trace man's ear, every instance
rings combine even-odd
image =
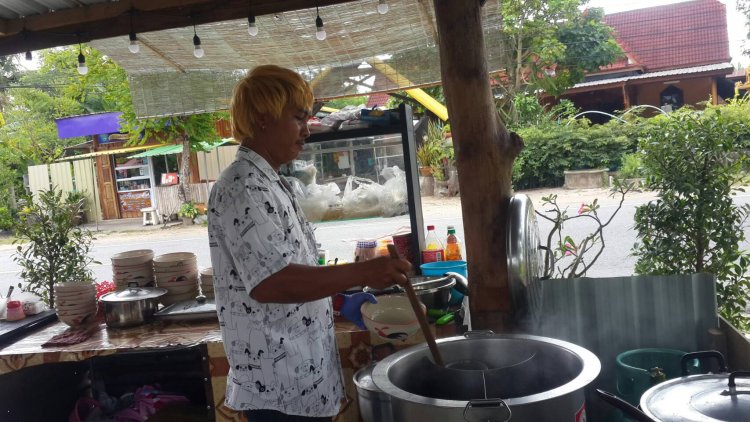
[[[264,130],[268,125],[272,123],[273,119],[271,118],[270,114],[266,113],[264,113],[259,116],[258,120],[258,124],[261,129]]]

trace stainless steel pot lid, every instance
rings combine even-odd
[[[99,299],[104,302],[122,302],[144,300],[142,299],[158,298],[167,293],[167,290],[162,288],[152,288],[130,287],[123,290],[107,293]]]
[[[642,395],[640,403],[643,412],[653,419],[660,421],[692,421],[699,422],[722,421],[737,422],[750,420],[750,372],[735,372],[731,374],[716,374],[694,375],[678,378],[661,383],[649,389]],[[735,387],[730,387],[730,381],[734,381]]]
[[[540,279],[543,270],[540,255],[539,229],[532,201],[526,194],[516,194],[510,200],[508,211],[507,230],[507,261],[509,281],[514,308],[514,314],[517,319],[532,318],[532,322],[537,322],[541,300],[541,292]]]

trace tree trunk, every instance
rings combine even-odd
[[[178,191],[178,196],[182,203],[190,202],[192,198],[189,185],[191,172],[190,169],[190,144],[188,136],[184,134],[182,142],[182,149],[180,169],[180,175]]]
[[[509,199],[512,193],[511,176],[513,162],[523,146],[521,139],[515,133],[509,133],[502,123],[495,108],[490,88],[482,30],[480,0],[434,0],[439,33],[442,81],[450,119],[458,170],[466,248],[469,258],[471,319],[473,328],[508,331],[513,328],[511,318],[511,295],[508,283],[506,240],[506,217]]]

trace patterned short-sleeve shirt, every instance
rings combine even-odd
[[[227,383],[225,405],[236,410],[261,409],[277,410],[286,414],[316,417],[336,416],[344,396],[340,362],[336,346],[330,298],[298,304],[259,303],[250,297],[249,292],[267,278],[292,263],[317,266],[317,251],[314,235],[286,180],[278,175],[262,157],[248,148],[240,147],[235,160],[222,174],[212,189],[209,201],[208,228],[217,311],[225,350],[230,365]]]

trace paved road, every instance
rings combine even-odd
[[[100,233],[92,250],[93,258],[101,263],[92,266],[96,280],[111,280],[110,257],[119,252],[135,249],[149,248],[158,253],[189,251],[196,253],[200,267],[210,266],[206,227],[197,225],[192,227],[179,226],[166,229],[156,229],[140,232]],[[604,237],[607,244],[599,260],[587,275],[597,277],[631,275],[635,261],[629,254],[635,240],[635,234],[632,228],[635,207],[646,202],[649,198],[639,198],[632,201],[626,201],[624,207],[605,231]],[[409,225],[408,216],[387,219],[379,218],[350,221],[321,223],[317,225],[316,238],[330,251],[331,256],[351,261],[356,239],[376,237],[394,232],[401,227]],[[10,285],[19,283],[18,267],[12,259],[15,248],[11,245],[0,245],[0,291],[4,295]],[[442,235],[447,225],[455,225],[459,237],[463,237],[462,217],[458,208],[433,213],[428,206],[425,212],[425,224],[435,224]],[[594,227],[575,220],[566,227],[564,232],[576,238],[592,231]],[[603,218],[609,218],[616,206],[610,201],[602,206],[600,214]],[[540,219],[540,233],[547,234],[552,225]],[[737,196],[737,203],[750,203],[750,195]],[[577,211],[572,198],[570,207],[571,213]],[[750,230],[746,228],[746,233],[750,238]]]

